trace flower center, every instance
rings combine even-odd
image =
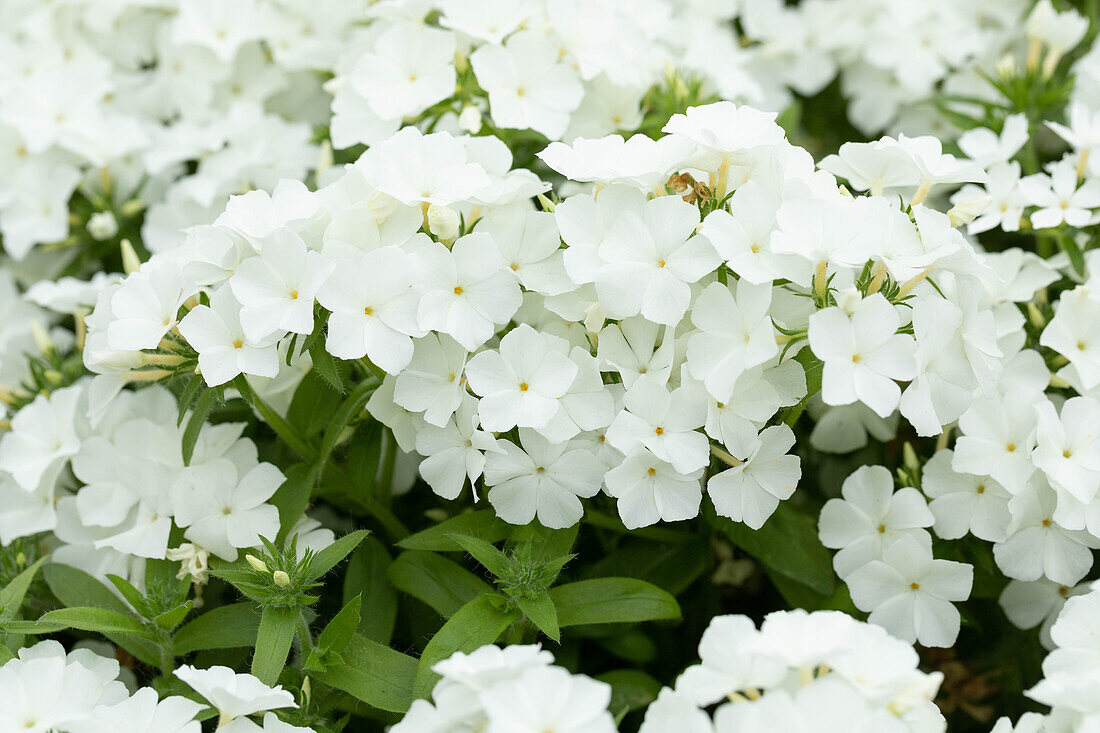
[[[529,386],[526,382],[522,382],[519,384],[519,388],[521,392],[525,392],[529,390]]]

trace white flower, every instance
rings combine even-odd
[[[227,723],[236,718],[264,711],[297,706],[291,694],[280,686],[270,687],[250,674],[238,674],[228,667],[214,666],[207,669],[198,669],[189,665],[183,665],[175,670],[174,674],[212,704],[219,713],[221,720]]]
[[[426,458],[419,465],[420,474],[436,494],[446,499],[458,498],[468,476],[471,487],[483,473],[486,461],[484,453],[488,451],[498,451],[496,439],[489,433],[479,428],[475,399],[467,395],[448,422],[442,427],[427,425],[416,433],[416,450]]]
[[[95,709],[90,719],[75,723],[68,729],[75,733],[116,733],[120,730],[136,733],[201,733],[201,724],[193,718],[203,709],[203,705],[179,696],[171,696],[159,701],[157,693],[152,687],[145,687],[137,690],[131,697],[112,705],[101,705]]]
[[[1032,225],[1038,229],[1057,227],[1063,223],[1073,227],[1082,227],[1092,223],[1095,218],[1092,209],[1100,208],[1100,179],[1087,179],[1083,182],[1079,181],[1075,163],[1070,160],[1064,160],[1049,166],[1050,175],[1039,173],[1020,179],[1021,189],[1030,204],[1040,208],[1030,215]]]
[[[518,309],[522,299],[519,287],[514,278],[505,269],[505,263],[493,239],[488,234],[476,232],[459,238],[449,250],[441,244],[428,245],[418,250],[414,256],[421,279],[422,294],[418,309],[418,320],[420,328],[447,333],[469,351],[475,350],[491,337],[496,326],[506,323]]]
[[[561,242],[554,215],[547,212],[532,211],[520,206],[508,206],[493,210],[477,223],[477,231],[488,233],[498,246],[507,268],[513,272],[525,289],[548,295],[557,295],[574,289],[575,285],[569,279],[564,269],[563,250],[559,249]]]
[[[618,499],[617,508],[625,526],[629,529],[647,526],[660,521],[675,521],[692,518],[698,515],[701,498],[700,479],[702,475],[702,468],[689,474],[681,474],[668,464],[645,449],[626,457],[621,464],[609,471],[604,478],[608,494]]]
[[[700,234],[708,239],[733,272],[750,283],[770,283],[778,277],[798,276],[805,267],[796,255],[773,253],[770,240],[777,226],[776,215],[783,201],[778,193],[752,179],[739,187],[729,200],[729,211],[716,209],[706,216],[699,230]]]
[[[1088,591],[1088,584],[1070,587],[1045,579],[1034,581],[1011,580],[1000,594],[998,602],[1010,622],[1017,627],[1023,629],[1030,629],[1041,625],[1040,640],[1047,649],[1053,648],[1053,642],[1050,637],[1050,628],[1055,622],[1069,597]]]
[[[503,45],[483,45],[472,53],[469,60],[480,86],[487,92],[493,121],[502,128],[532,129],[552,140],[560,139],[569,124],[569,114],[578,107],[585,91],[576,72],[566,63],[561,63],[560,51],[550,39],[536,31],[520,31],[508,37]]]
[[[41,395],[11,418],[11,430],[0,439],[0,469],[9,473],[25,492],[35,492],[43,477],[53,467],[64,462],[79,450],[81,443],[81,433],[87,431],[86,423],[78,409],[85,395],[80,385],[57,390],[48,396]]]
[[[930,549],[910,537],[902,537],[886,549],[881,560],[873,560],[850,574],[846,579],[855,605],[862,610],[871,612],[868,621],[881,625],[894,635],[907,641],[916,641],[925,646],[948,647],[956,641],[960,625],[960,614],[951,603],[967,600],[973,581],[973,567],[963,563],[933,559]]]
[[[417,312],[419,301],[416,291],[412,288],[413,270],[408,255],[396,247],[388,246],[365,253],[357,260],[342,260],[317,295],[321,304],[332,312],[328,322],[326,350],[340,359],[356,359],[365,356],[387,373],[396,374],[406,367],[412,358],[414,349],[412,338],[425,334],[418,324]]]
[[[769,312],[771,301],[771,284],[754,285],[743,279],[737,283],[735,291],[720,283],[713,283],[705,288],[696,299],[691,311],[691,322],[700,331],[689,338],[687,349],[687,367],[692,376],[702,381],[711,395],[719,401],[729,401],[736,382],[747,370],[767,362],[779,353]]]
[[[170,262],[160,260],[143,266],[141,270],[128,277],[110,298],[110,311],[114,318],[107,327],[107,339],[109,348],[117,351],[124,351],[156,348],[165,334],[177,324],[177,314],[181,306],[195,291],[194,285],[183,276],[179,268]]]
[[[1019,390],[1002,397],[979,397],[959,419],[958,424],[962,434],[956,441],[952,463],[953,470],[982,476],[991,476],[1014,495],[1020,492],[1035,469],[1029,454],[1034,444],[1035,409],[1031,406],[1042,396]]]
[[[274,540],[279,528],[278,509],[266,503],[286,478],[275,466],[262,462],[239,477],[238,467],[227,459],[216,459],[193,467],[171,488],[176,523],[185,529],[185,537],[225,560],[236,560],[239,548],[251,548],[260,544],[260,537]]]
[[[915,376],[916,366],[914,357],[915,343],[910,335],[896,333],[901,321],[896,308],[878,292],[861,301],[850,317],[837,307],[831,307],[814,313],[809,320],[809,343],[813,353],[823,361],[822,396],[827,405],[844,405],[860,400],[882,417],[888,417],[897,407],[902,393],[895,380],[909,380]]]
[[[1010,161],[1030,138],[1026,114],[1021,113],[1005,118],[1000,135],[986,128],[977,128],[966,131],[959,137],[958,144],[963,153],[976,163],[987,169],[996,164],[1000,164]],[[1053,123],[1046,123],[1057,131]]]
[[[648,375],[661,381],[667,381],[671,373],[674,356],[674,342],[668,329],[636,315],[608,325],[599,332],[597,355],[601,362],[601,371],[615,371],[626,388],[630,387],[639,376]]]
[[[983,540],[995,542],[1003,539],[1011,517],[1008,506],[1011,495],[991,477],[960,473],[954,470],[951,465],[953,453],[950,449],[939,450],[921,469],[921,487],[924,493],[932,499],[929,508],[935,518],[934,531],[942,539],[959,539],[969,532]]]
[[[1076,371],[1082,385],[1088,391],[1100,385],[1100,300],[1091,297],[1089,287],[1078,287],[1073,290],[1062,293],[1056,306],[1055,314],[1041,334],[1039,343],[1056,351],[1070,361]]]
[[[127,691],[123,683],[116,680],[120,670],[118,661],[100,656],[86,649],[77,649],[67,654],[59,642],[50,640],[19,649],[16,657],[0,667],[0,727],[6,731],[45,733],[59,729],[64,730],[89,718],[98,707],[112,705],[126,699]]]
[[[759,653],[759,634],[751,618],[739,615],[724,615],[712,618],[702,636],[698,649],[701,662],[686,669],[677,679],[675,685],[676,693],[684,695],[700,706],[710,705],[740,690],[770,688],[782,680],[787,671],[779,661],[767,655]]]
[[[706,238],[692,236],[700,222],[698,209],[676,196],[662,196],[645,203],[640,214],[627,211],[620,214],[599,245],[599,256],[606,263],[597,271],[595,279],[600,305],[617,319],[639,314],[656,323],[675,326],[690,306],[691,292],[689,285],[715,269],[722,262]]]
[[[1059,415],[1051,401],[1041,401],[1035,407],[1037,414],[1036,443],[1032,458],[1037,468],[1042,471],[1055,489],[1068,492],[1081,503],[1088,504],[1093,500],[1100,488],[1100,402],[1090,397],[1073,397],[1063,404]]]
[[[1092,566],[1093,558],[1090,548],[1098,543],[1084,531],[1063,529],[1054,519],[1056,496],[1038,473],[1028,487],[1015,496],[1010,503],[1012,518],[1006,533],[1006,539],[994,545],[993,552],[998,567],[1008,577],[1020,580],[1032,581],[1044,576],[1052,581],[1070,586],[1081,580]]]
[[[431,333],[415,341],[412,359],[396,378],[394,390],[394,401],[402,407],[415,412],[423,412],[425,421],[438,427],[445,426],[450,417],[462,402],[466,383],[464,373],[468,352],[449,336]]]
[[[1088,20],[1072,8],[1062,12],[1055,11],[1050,0],[1040,0],[1028,15],[1025,28],[1027,36],[1041,41],[1060,54],[1076,46],[1085,37],[1089,24]]]
[[[584,510],[578,497],[591,497],[598,492],[603,480],[604,467],[586,444],[574,440],[553,445],[532,430],[520,429],[522,449],[506,439],[498,442],[501,453],[489,453],[485,467],[485,483],[491,487],[487,497],[500,518],[512,524],[525,524],[536,518],[543,526],[556,529],[572,526],[580,520]]]
[[[638,378],[624,396],[624,408],[615,418],[606,432],[606,441],[628,456],[645,447],[658,458],[671,464],[676,471],[683,474],[690,474],[706,466],[709,461],[709,451],[707,437],[696,429],[703,427],[706,416],[706,403],[697,389],[682,387],[670,391],[655,378],[647,376]]]
[[[780,503],[792,495],[801,476],[801,466],[799,457],[786,454],[795,444],[794,432],[785,423],[764,429],[744,462],[715,475],[708,480],[707,491],[718,514],[743,522],[752,529],[760,529]]]
[[[540,334],[526,324],[522,324],[502,338],[498,351],[486,350],[471,358],[465,369],[470,388],[482,397],[478,409],[482,424],[488,431],[501,432],[516,426],[535,429],[545,427],[560,409],[560,401],[577,375],[578,367],[564,352],[567,347],[563,339],[546,334]]]
[[[757,433],[780,408],[797,404],[806,394],[807,390],[804,371],[800,363],[792,359],[770,368],[756,367],[745,372],[739,377],[728,400],[723,402],[710,399],[705,430],[710,437],[720,442],[734,457],[745,460],[757,444]]]
[[[862,466],[846,478],[842,486],[842,499],[830,499],[823,508],[819,520],[819,536],[823,545],[840,551],[834,556],[834,567],[841,578],[846,578],[853,572],[873,560],[881,560],[885,550],[905,536],[930,547],[930,537],[923,528],[932,526],[935,520],[924,499],[915,489],[906,487],[895,492],[889,470],[881,466]]]
[[[275,342],[280,334],[273,334],[260,341],[254,342],[247,340],[240,320],[241,306],[229,288],[224,286],[210,296],[210,306],[196,305],[179,323],[179,332],[198,353],[199,368],[208,386],[224,384],[241,373],[272,378],[279,374],[279,358]]]
[[[445,206],[469,198],[491,183],[483,166],[469,161],[466,147],[447,132],[424,135],[415,125],[404,128],[384,141],[372,146],[355,164],[367,180],[381,191],[406,204],[426,202]]]
[[[454,92],[456,76],[453,64],[455,52],[455,35],[451,33],[419,24],[399,23],[388,28],[372,43],[372,51],[361,56],[349,73],[347,83],[366,100],[374,114],[385,120],[415,116]]]
[[[917,185],[920,177],[906,154],[895,146],[884,145],[879,141],[866,143],[845,142],[840,148],[838,154],[828,155],[819,162],[818,167],[847,180],[854,190],[869,191],[874,196],[881,196],[886,190]]]
[[[240,320],[245,335],[251,343],[260,343],[274,334],[281,338],[286,332],[310,334],[314,326],[314,300],[325,281],[335,268],[333,263],[326,260],[317,252],[307,251],[305,242],[292,230],[280,229],[265,241],[259,257],[250,257],[242,262],[229,281],[233,294],[241,304]]]
[[[488,730],[503,733],[544,733],[551,730],[557,733],[615,733],[615,722],[607,709],[611,696],[611,686],[582,675],[573,675],[561,667],[548,666],[529,669],[517,678],[494,686],[480,694],[478,698],[486,713],[489,723]]]
[[[706,171],[717,171],[724,165],[744,163],[745,154],[755,147],[780,144],[786,138],[783,129],[775,122],[776,114],[763,112],[747,106],[739,107],[731,102],[723,101],[712,104],[688,108],[685,114],[675,114],[661,130],[688,139],[698,145],[702,152],[698,165]]]

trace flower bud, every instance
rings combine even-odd
[[[267,573],[268,569],[265,563],[258,558],[250,554],[246,554],[245,559],[252,568],[258,572]]]
[[[285,571],[277,570],[272,575],[274,584],[279,587],[284,588],[290,584],[290,580],[289,576]]]
[[[460,127],[471,134],[476,134],[481,130],[483,123],[481,112],[475,105],[467,104],[461,111],[458,120]]]
[[[458,213],[448,207],[435,204],[431,204],[427,211],[427,219],[429,231],[439,239],[444,241],[454,239],[459,230],[460,220]]]
[[[118,234],[119,228],[117,221],[113,213],[109,211],[103,211],[92,214],[87,223],[86,228],[90,236],[97,241],[104,241],[112,238]]]
[[[838,292],[836,298],[838,306],[849,316],[854,313],[862,300],[862,295],[855,287]]]
[[[125,274],[131,274],[139,270],[141,266],[141,261],[133,247],[132,243],[127,239],[123,239],[120,244],[123,267]]]
[[[983,193],[972,195],[956,195],[953,199],[954,206],[947,213],[951,226],[956,227],[970,223],[978,216],[984,213],[992,202],[992,196]]]
[[[49,334],[40,322],[36,319],[32,319],[29,324],[34,342],[40,353],[45,354],[56,349],[55,345]]]

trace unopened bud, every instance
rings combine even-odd
[[[459,116],[458,121],[461,128],[471,134],[475,135],[481,130],[483,123],[482,115],[479,109],[475,106],[471,104],[467,104],[462,110]]]
[[[1011,79],[1017,75],[1017,62],[1016,57],[1012,54],[1006,54],[996,63],[996,71],[999,77],[1003,79]]]
[[[536,197],[544,211],[552,213],[555,211],[555,204],[545,195],[540,193]]]
[[[848,315],[852,315],[858,307],[862,300],[862,295],[857,288],[852,287],[838,292],[836,298],[838,306]]]
[[[123,239],[120,244],[121,253],[124,272],[128,275],[138,271],[141,266],[141,261],[129,239]]]
[[[1046,324],[1046,320],[1041,311],[1033,302],[1027,302],[1026,307],[1029,320],[1035,328],[1040,329],[1044,328]]]
[[[284,588],[290,585],[290,580],[289,576],[285,571],[277,570],[272,575],[274,584],[279,587]]]
[[[35,319],[30,320],[30,326],[34,342],[40,353],[45,354],[54,350],[55,345],[51,337],[41,323]]]
[[[920,462],[913,445],[909,442],[903,443],[903,464],[910,476],[916,476],[920,468]]]
[[[332,144],[330,140],[326,139],[321,142],[320,148],[319,159],[317,166],[316,173],[317,177],[321,176],[334,165],[334,156]]]
[[[947,213],[951,226],[956,227],[970,223],[978,216],[984,213],[992,202],[992,196],[984,194],[969,196],[956,196],[953,201],[954,205]]]
[[[246,554],[245,559],[252,568],[259,572],[266,573],[268,572],[268,568],[264,562],[258,558],[250,554]]]
[[[86,229],[91,237],[97,241],[104,241],[112,238],[118,234],[119,228],[117,221],[113,213],[109,211],[103,211],[92,214],[87,223]]]
[[[127,201],[118,209],[120,214],[125,218],[129,218],[135,216],[145,209],[145,202],[138,198],[134,198]]]
[[[427,217],[429,231],[439,239],[445,241],[454,239],[458,232],[460,224],[460,218],[458,213],[448,207],[435,204],[428,206]]]

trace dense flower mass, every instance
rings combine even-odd
[[[371,2],[268,0],[13,0],[0,13],[0,307],[0,733],[392,730],[396,733],[733,733],[737,731],[1090,731],[1100,726],[1094,557],[1100,546],[1100,152],[1100,17],[1095,3],[841,0],[378,0]]]

